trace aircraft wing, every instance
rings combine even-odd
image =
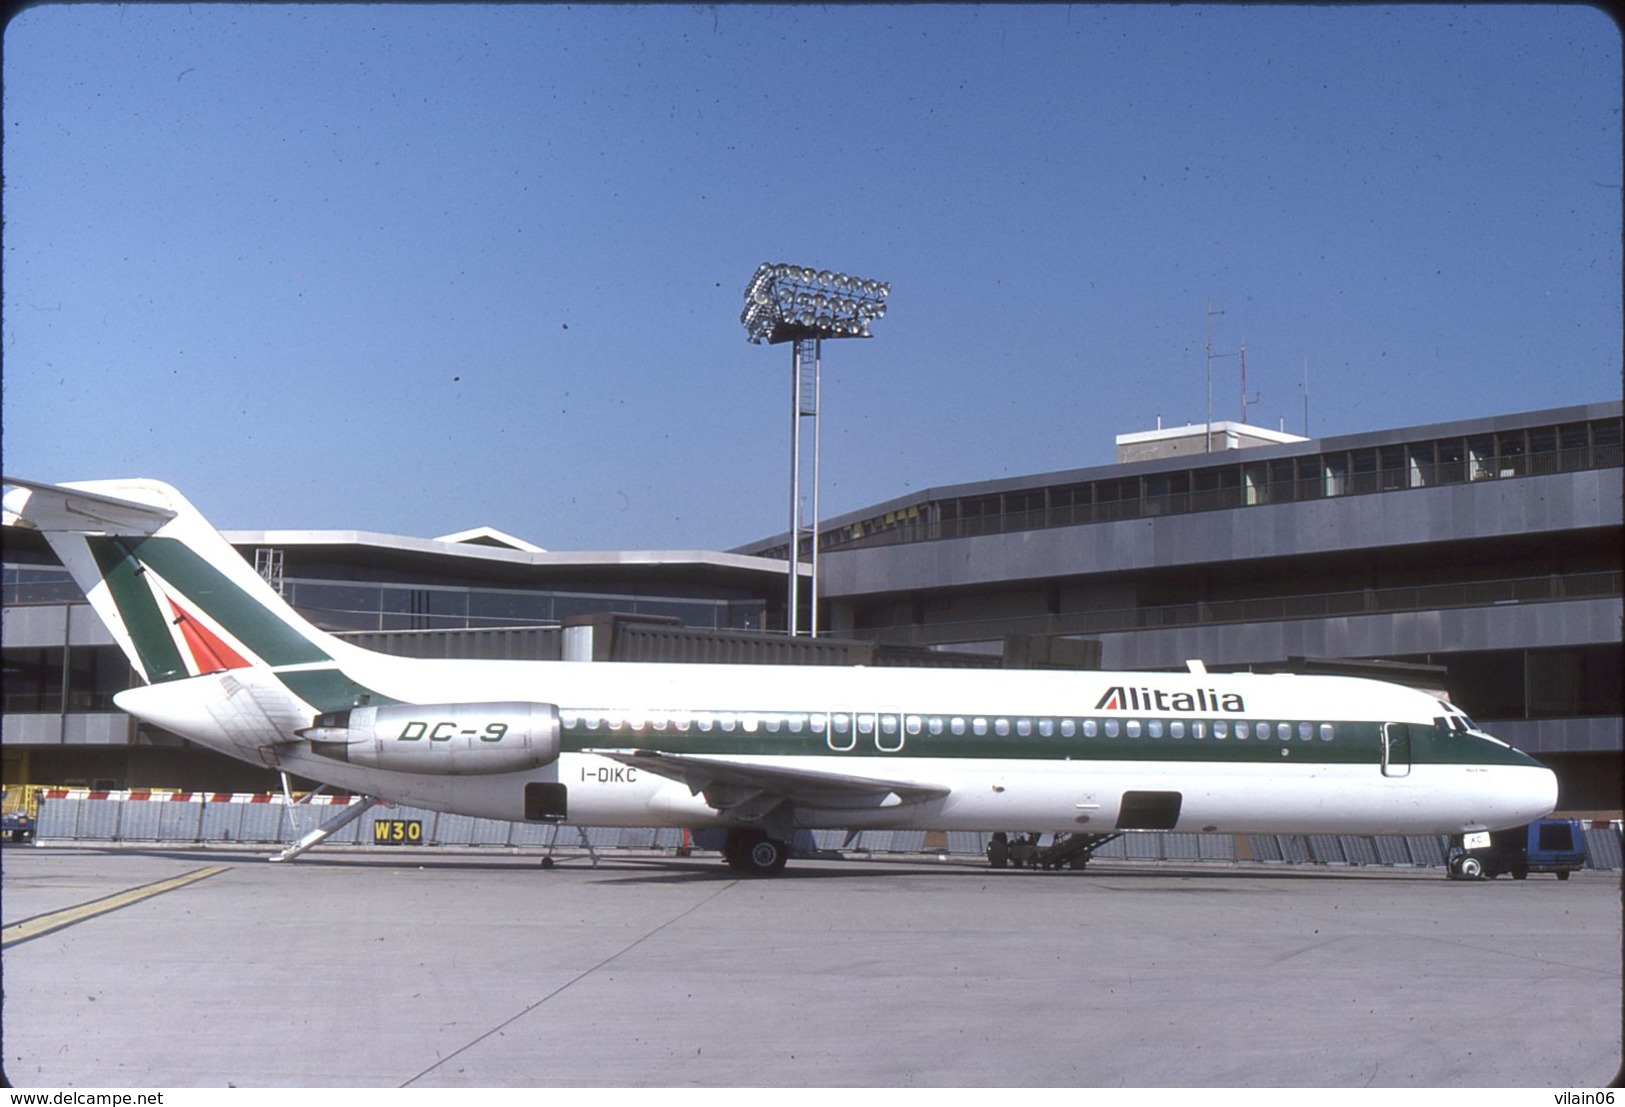
[[[757,821],[785,803],[798,807],[868,809],[920,803],[948,795],[947,787],[796,768],[771,766],[714,755],[677,754],[645,749],[595,749],[584,751],[682,783],[726,816]]]

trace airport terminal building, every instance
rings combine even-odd
[[[226,536],[307,618],[378,649],[430,656],[865,661],[1179,670],[1199,658],[1212,670],[1377,671],[1443,689],[1490,730],[1558,770],[1561,811],[1619,818],[1622,758],[1622,405],[1620,401],[1311,440],[1230,423],[1122,435],[1114,465],[932,489],[823,521],[818,535],[820,642],[783,647],[785,534],[730,552],[556,554],[488,529],[430,540],[354,532],[242,531]],[[115,787],[269,788],[268,771],[226,761],[134,724],[110,703],[134,675],[42,540],[12,527],[4,532],[5,782]],[[661,625],[641,637],[625,633],[627,617]],[[598,645],[570,645],[582,625],[597,631]]]

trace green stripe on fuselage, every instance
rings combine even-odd
[[[730,756],[810,756],[864,758],[916,758],[1241,763],[1289,765],[1340,764],[1380,766],[1382,723],[1340,721],[1330,742],[1319,738],[1320,720],[1314,721],[1311,739],[1297,738],[1297,720],[1292,720],[1293,738],[1215,738],[1171,737],[1168,719],[1163,719],[1162,735],[1153,738],[1143,717],[1139,736],[1129,737],[1126,718],[1117,717],[1118,735],[1107,736],[1104,717],[1074,717],[1074,735],[1062,736],[1059,719],[1050,719],[1052,734],[1039,734],[1039,719],[1029,719],[1030,734],[1011,733],[1002,736],[991,731],[996,717],[990,715],[988,734],[952,734],[945,725],[942,733],[884,734],[838,734],[832,747],[824,730],[768,731],[762,726],[748,733],[737,720],[733,730],[666,727],[588,727],[579,721],[563,729],[562,749],[572,752],[596,748],[650,748],[672,753]],[[1527,755],[1485,740],[1412,723],[1410,764],[1532,764]],[[1082,733],[1085,720],[1097,724],[1094,737]],[[837,749],[855,738],[850,749]]]
[[[401,702],[368,689],[347,676],[336,667],[319,669],[276,672],[277,678],[302,700],[321,711],[335,711],[360,705],[382,706]]]
[[[170,619],[159,607],[150,589],[139,577],[145,570],[122,539],[87,535],[85,539],[137,653],[145,680],[151,684],[186,678],[190,675],[169,630]]]

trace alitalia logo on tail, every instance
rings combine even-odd
[[[147,682],[157,683],[254,665],[301,665],[331,661],[321,649],[180,541],[164,537],[110,536],[91,535],[85,538]]]
[[[188,611],[171,596],[163,595],[173,613],[172,625],[177,628],[192,660],[192,669],[199,674],[229,669],[250,667],[251,663],[236,649],[225,641],[224,635],[211,628],[194,613]]]
[[[1163,689],[1119,685],[1108,687],[1095,706],[1096,711],[1223,712],[1240,714],[1246,711],[1243,696],[1236,693],[1220,694],[1211,689],[1198,689],[1188,692],[1170,692]]]

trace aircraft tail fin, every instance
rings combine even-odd
[[[257,667],[309,666],[323,669],[356,650],[305,621],[176,490],[163,482],[141,479],[97,481],[57,485],[3,478],[12,489],[4,497],[5,523],[39,530],[53,548],[144,682],[156,684],[219,671]]]

